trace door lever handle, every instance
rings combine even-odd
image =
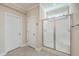
[[[18,34],[21,35],[21,33]]]
[[[35,33],[33,33],[33,36],[35,36]]]

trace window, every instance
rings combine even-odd
[[[60,16],[64,14],[65,15],[69,13],[69,9],[68,4],[60,3],[42,3],[44,4],[40,4],[42,12],[41,11],[42,14],[40,15],[44,14],[43,15],[42,19],[50,18]]]

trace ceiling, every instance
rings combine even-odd
[[[4,3],[2,4],[11,8],[13,8],[22,12],[26,12],[27,11],[35,6],[39,5],[37,4],[39,3]]]
[[[27,11],[29,9],[38,4],[36,3],[14,3],[13,5],[17,7],[21,8]]]

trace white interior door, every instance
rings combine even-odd
[[[36,22],[37,24],[37,20],[36,16],[31,16],[26,19],[28,19],[27,24],[27,35],[28,45],[35,48],[36,46],[36,42],[37,32],[36,28],[37,30]]]
[[[22,22],[20,17],[16,15],[12,14],[6,14],[5,23],[5,33],[6,31],[5,35],[6,43],[5,41],[6,45],[6,50],[9,51],[14,49],[20,47],[21,43],[22,39],[21,41],[22,37]]]
[[[54,48],[54,21],[52,20],[44,20],[43,23],[43,42],[44,46],[51,48]]]
[[[57,50],[70,54],[70,21],[69,17],[62,17],[64,18],[60,18],[56,20],[56,50]]]

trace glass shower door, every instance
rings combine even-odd
[[[70,54],[70,21],[68,15],[67,17],[59,18],[55,21],[56,25],[55,24],[56,32],[56,50],[61,51],[65,53]]]
[[[43,23],[43,44],[45,47],[54,48],[54,21],[52,20],[44,20]]]
[[[54,19],[49,20],[51,19],[45,20],[43,20],[43,45],[46,47],[53,48],[57,50],[65,53],[70,54],[70,21],[69,16],[64,16],[62,17],[58,17],[53,20]]]

